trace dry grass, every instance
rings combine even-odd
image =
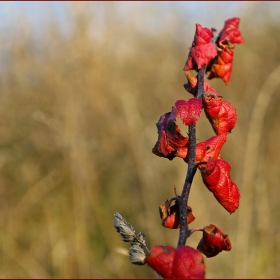
[[[36,38],[28,18],[22,15],[17,23],[11,21],[0,29],[0,136],[0,225],[1,247],[0,254],[0,278],[113,278],[156,277],[148,267],[137,267],[130,264],[127,256],[122,254],[127,248],[113,227],[113,214],[118,211],[139,231],[145,232],[149,248],[155,244],[177,245],[178,231],[161,228],[157,205],[173,195],[173,185],[180,192],[187,166],[177,158],[172,162],[152,155],[151,150],[157,138],[156,123],[160,115],[170,110],[176,100],[190,97],[182,87],[186,80],[182,69],[194,31],[194,23],[173,15],[172,25],[155,33],[139,31],[139,14],[135,11],[124,21],[115,2],[95,5],[74,3],[65,6],[70,27],[66,35],[60,30],[54,18],[46,23]],[[240,208],[235,214],[229,215],[205,188],[197,174],[189,201],[196,217],[193,227],[214,223],[230,236],[234,249],[206,261],[208,278],[275,278],[279,277],[280,246],[279,205],[280,162],[278,152],[280,148],[279,105],[280,89],[278,79],[273,77],[280,65],[279,47],[280,43],[280,28],[270,20],[257,32],[252,32],[252,17],[260,6],[256,5],[255,9],[241,20],[241,29],[247,43],[236,48],[232,79],[227,87],[220,81],[214,80],[210,82],[225,99],[233,103],[238,113],[238,123],[223,149],[223,157],[232,164],[232,178],[239,186],[242,196]],[[214,134],[204,116],[198,124],[198,140],[205,140]],[[153,3],[145,16],[151,20],[158,7]],[[188,240],[188,245],[195,246],[199,239],[198,234]],[[101,31],[100,25],[99,8],[104,14]],[[187,31],[187,37],[181,34]]]

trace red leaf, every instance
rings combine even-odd
[[[198,143],[196,146],[196,163],[201,162],[207,162],[209,158],[213,158],[216,159],[220,156],[220,152],[223,145],[226,141],[226,135],[224,134],[219,134],[221,135],[214,136],[203,142]],[[188,153],[184,159],[187,162]],[[202,167],[203,165],[199,166]]]
[[[221,230],[214,225],[210,224],[209,226],[204,227],[203,232],[203,236],[199,243],[197,247],[197,249],[209,258],[215,256],[224,250],[226,251],[230,251],[231,249],[231,243],[227,235],[222,233]]]
[[[188,136],[184,136],[181,132],[179,126],[175,124],[174,118],[171,114],[171,111],[161,116],[157,124],[158,134],[158,139],[152,151],[155,155],[167,158],[171,160],[176,156],[184,158],[186,156],[187,150]]]
[[[215,57],[217,54],[216,48],[215,44],[211,42],[211,38],[213,37],[213,34],[211,30],[207,28],[203,28],[200,24],[196,24],[196,32],[194,38],[194,40],[192,44],[187,61],[184,67],[185,72],[187,70],[196,69],[196,70],[200,69],[203,65],[207,65],[211,59]]]
[[[197,46],[204,45],[210,43],[213,36],[213,34],[211,30],[207,28],[203,28],[200,24],[196,24],[196,32],[195,34],[193,43]]]
[[[187,101],[183,100],[177,100],[174,107],[172,109],[172,115],[174,118],[179,117],[185,125],[191,125],[197,122],[201,114],[202,108],[202,102],[200,99],[196,98],[192,98]]]
[[[154,246],[151,250],[148,257],[145,260],[147,264],[151,267],[164,278],[175,279],[205,279],[205,266],[203,262],[203,257],[201,253],[193,248],[188,246],[179,246],[176,250],[169,246]]]
[[[224,44],[226,40],[230,42],[232,44],[239,44],[244,42],[245,41],[241,34],[241,33],[238,29],[240,19],[236,17],[237,18],[233,18],[226,20],[223,28],[220,32],[219,36],[218,37],[218,44],[220,45],[221,43]]]
[[[223,100],[221,96],[215,97],[205,94],[203,96],[203,101],[204,109],[205,113],[213,128],[216,134],[229,133],[235,126],[237,118],[237,114],[235,109],[234,108],[231,103],[228,102]]]
[[[194,249],[194,248],[187,246],[179,246],[176,250],[176,254],[174,259],[172,273],[170,278],[177,279],[204,279],[205,277],[205,266],[203,261],[203,257],[199,251]]]
[[[236,184],[231,180],[230,176],[230,172],[231,168],[229,163],[221,159],[212,159],[210,158],[207,163],[206,167],[200,168],[201,173],[203,181],[207,188],[212,192],[214,196],[223,207],[230,213],[235,212],[239,205],[240,194]]]
[[[176,229],[180,228],[179,205],[178,207],[177,201],[175,198],[173,199],[167,200],[164,204],[160,204],[159,208],[160,216],[162,220],[162,225],[167,228]],[[189,206],[187,206],[187,223],[190,224],[193,220],[194,222],[195,218],[192,213],[192,208]]]
[[[150,250],[149,255],[145,260],[145,262],[164,278],[171,278],[173,263],[175,257],[176,251],[173,247],[169,246],[158,246],[156,245]]]
[[[226,84],[228,84],[232,71],[232,66],[234,53],[228,46],[224,46],[224,48],[220,51],[218,51],[218,55],[217,56],[212,63],[212,66],[209,74],[208,79],[211,79],[217,77],[221,78]]]
[[[184,84],[185,89],[189,92],[195,96],[197,95],[198,86],[197,85],[197,78],[194,76],[188,71],[185,74],[188,80],[188,83]],[[211,87],[211,85],[206,81],[204,81],[204,92],[212,94],[212,95],[219,96],[219,95],[215,89]]]
[[[155,155],[167,158],[171,160],[175,157],[185,158],[187,153],[188,136],[184,136],[181,132],[180,128],[175,122],[177,117],[181,119],[185,125],[190,125],[195,123],[199,118],[201,114],[202,108],[202,101],[196,98],[192,98],[187,101],[183,100],[177,100],[175,104],[172,109],[172,112],[169,112],[161,116],[157,124],[158,134],[158,139],[152,151]]]
[[[214,136],[203,142],[198,143],[196,149],[197,147],[196,156],[196,160],[197,162],[202,161],[208,161],[209,158],[213,158],[216,159],[219,157],[221,149],[223,145],[226,141],[226,135],[224,134],[219,134],[221,135]]]

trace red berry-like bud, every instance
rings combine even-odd
[[[197,247],[197,249],[209,258],[215,256],[224,250],[226,251],[230,251],[231,249],[231,244],[229,239],[227,235],[222,233],[221,230],[214,225],[210,224],[209,226],[204,227],[203,232],[203,236],[199,243]]]
[[[180,227],[179,207],[177,201],[174,197],[174,199],[168,200],[163,204],[160,204],[159,208],[160,216],[162,220],[162,225],[167,228],[176,229],[180,228]],[[193,220],[194,222],[195,218],[192,212],[192,208],[189,206],[187,206],[187,223],[190,224]]]

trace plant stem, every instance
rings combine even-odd
[[[183,188],[181,195],[178,200],[179,202],[180,224],[180,230],[178,244],[177,246],[184,245],[185,245],[188,236],[187,211],[187,206],[189,194],[192,182],[197,169],[195,163],[195,159],[196,137],[196,125],[194,124],[189,126],[189,139],[188,146],[189,150],[188,157],[188,166],[187,173]]]
[[[201,99],[204,92],[204,76],[206,68],[206,65],[204,65],[198,72],[197,81],[198,79],[197,85],[198,83],[198,90],[197,95],[196,97],[200,99]]]
[[[190,234],[188,229],[187,218],[187,207],[189,194],[191,187],[191,185],[197,169],[197,165],[195,164],[196,152],[196,124],[194,124],[189,126],[188,154],[188,166],[187,173],[181,195],[178,199],[179,204],[180,222],[180,226],[179,237],[177,246],[185,245],[187,239]],[[198,83],[198,91],[196,97],[201,99],[204,91],[204,77],[206,66],[203,66],[198,72],[198,77],[197,75]]]

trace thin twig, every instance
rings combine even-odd
[[[188,166],[187,173],[183,188],[181,195],[178,199],[179,206],[180,220],[180,226],[179,237],[177,246],[185,245],[187,239],[189,235],[187,220],[187,204],[191,185],[197,169],[197,165],[195,164],[196,150],[196,124],[194,124],[189,126],[188,155]],[[198,87],[197,98],[201,98],[204,92],[204,77],[206,66],[203,66],[198,72],[198,77],[197,75],[198,83]]]

